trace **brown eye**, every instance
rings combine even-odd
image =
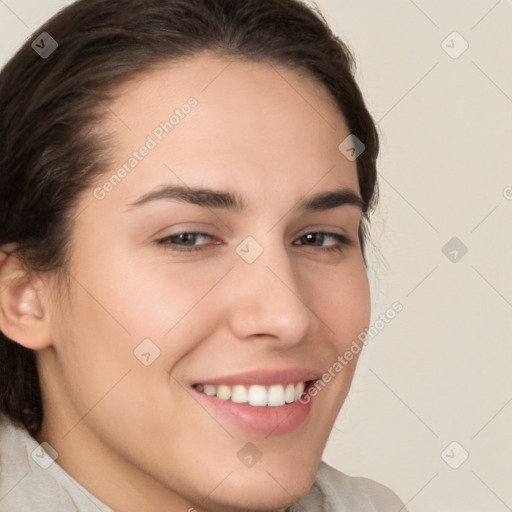
[[[158,240],[156,243],[164,246],[168,249],[179,252],[190,252],[204,250],[209,246],[205,244],[195,244],[194,242],[202,238],[212,238],[211,236],[205,233],[191,232],[185,232],[169,236]]]
[[[298,245],[311,245],[314,247],[320,246],[320,249],[324,251],[343,251],[344,247],[348,245],[352,245],[352,241],[344,235],[335,233],[325,232],[319,231],[321,232],[314,232],[308,233],[304,235],[299,238],[300,241],[304,241],[307,243],[302,243]],[[323,242],[330,239],[337,240],[337,243],[333,245],[323,246]]]

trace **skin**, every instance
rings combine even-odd
[[[112,135],[111,168],[76,203],[69,271],[70,293],[59,293],[54,274],[23,275],[15,258],[0,258],[1,283],[11,283],[1,297],[1,328],[10,338],[37,352],[42,383],[45,420],[37,441],[49,443],[59,454],[58,463],[94,495],[117,511],[273,511],[292,505],[309,492],[327,440],[350,386],[358,355],[313,399],[311,413],[300,427],[289,433],[266,437],[249,433],[223,418],[213,417],[192,398],[188,385],[193,382],[256,369],[303,367],[325,372],[370,323],[370,291],[357,235],[362,211],[354,204],[302,215],[295,207],[302,198],[343,187],[359,193],[356,165],[341,154],[337,146],[350,134],[344,120],[327,90],[311,79],[286,68],[265,63],[232,62],[206,53],[176,64],[163,65],[122,86],[98,130]],[[249,207],[242,213],[163,199],[130,209],[137,198],[163,184],[206,186],[239,194]],[[199,104],[130,174],[100,201],[92,194],[143,144],[149,134],[193,95]],[[205,232],[213,238],[198,238],[192,243],[209,247],[195,253],[172,251],[179,243],[157,246],[157,239],[188,232]],[[300,237],[321,230],[346,235],[353,241],[340,252],[324,250],[340,243],[329,236],[316,244]],[[160,349],[160,356],[146,367],[133,354],[134,349],[147,337]],[[249,265],[235,251],[246,236],[253,236],[264,252]],[[252,469],[242,465],[236,454],[248,441],[256,445],[263,457]]]

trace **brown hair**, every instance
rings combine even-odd
[[[354,58],[344,43],[332,33],[320,12],[296,0],[79,0],[59,12],[36,31],[3,68],[0,75],[0,246],[13,242],[15,254],[29,272],[61,271],[66,268],[73,222],[72,212],[79,194],[89,188],[94,179],[109,168],[102,156],[105,142],[95,135],[93,128],[101,121],[107,100],[114,98],[117,86],[160,63],[193,56],[202,51],[210,51],[217,55],[278,64],[307,73],[328,89],[338,105],[351,132],[365,144],[365,150],[356,160],[361,195],[366,206],[359,234],[363,255],[367,229],[368,214],[374,207],[377,199],[376,162],[379,146],[377,131],[354,78],[355,68]],[[0,332],[0,411],[34,435],[40,431],[43,415],[35,353],[10,340]],[[44,31],[58,42],[58,49],[43,59],[30,44]]]

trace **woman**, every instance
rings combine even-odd
[[[0,73],[1,206],[0,271],[1,452],[0,507],[2,511],[54,510],[178,511],[373,510],[394,512],[405,508],[393,492],[371,480],[346,476],[320,460],[324,447],[352,381],[358,354],[337,369],[335,363],[369,325],[370,301],[364,252],[368,216],[376,201],[377,132],[353,77],[353,56],[316,13],[296,0],[78,0],[51,19],[22,47]]]

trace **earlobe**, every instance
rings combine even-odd
[[[0,255],[0,329],[8,338],[29,349],[38,350],[48,347],[52,342],[49,334],[48,315],[45,310],[44,297],[44,285],[38,276],[27,271],[23,266],[18,258],[2,251]]]

